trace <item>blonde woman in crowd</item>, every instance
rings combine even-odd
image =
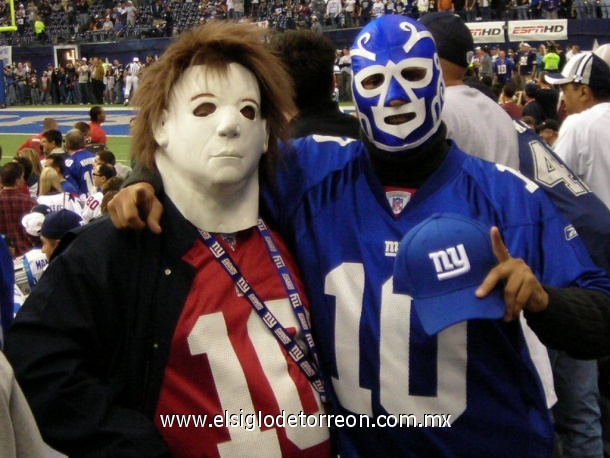
[[[43,204],[49,206],[54,211],[58,211],[65,208],[76,213],[80,216],[81,214],[81,207],[78,201],[67,192],[62,191],[61,179],[58,173],[52,167],[45,167],[41,174],[39,188],[39,197],[36,199],[39,204]]]

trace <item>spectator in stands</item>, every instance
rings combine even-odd
[[[554,119],[546,119],[544,122],[536,127],[536,131],[549,147],[552,148],[557,140],[560,127],[558,122]]]
[[[340,0],[328,0],[326,3],[325,19],[326,17],[327,22],[325,23],[333,28],[340,28],[344,27],[344,17],[342,11],[342,4]]]
[[[493,78],[494,72],[493,62],[490,53],[489,49],[487,46],[475,48],[479,65],[478,70],[478,75],[480,79],[487,77]]]
[[[54,104],[58,104],[64,101],[61,96],[60,87],[60,66],[52,68],[50,75],[51,79],[51,97]]]
[[[79,199],[80,195],[79,191],[65,178],[66,172],[65,158],[60,155],[51,155],[45,159],[44,164],[45,168],[50,167],[54,169],[57,173],[59,175],[62,189],[64,192],[68,192],[73,198]]]
[[[534,82],[530,82],[525,85],[523,92],[524,93],[526,102],[523,108],[523,115],[533,117],[538,125],[542,123],[546,117],[544,110],[541,104],[536,99],[538,91],[538,86]]]
[[[114,30],[114,24],[111,19],[110,16],[106,16],[103,23],[101,31],[102,30],[105,34],[104,39],[107,40],[111,38],[112,38]]]
[[[50,90],[51,92],[51,81],[49,75],[47,71],[43,71],[42,75],[40,79],[40,85],[41,101],[42,105],[50,105],[52,102],[51,95]]]
[[[18,151],[25,148],[31,148],[37,152],[41,151],[40,143],[44,132],[54,129],[56,130],[59,127],[57,121],[53,118],[45,118],[43,122],[43,130],[42,132],[31,137],[23,144],[18,148]]]
[[[517,73],[519,77],[516,83],[518,89],[521,89],[529,80],[533,80],[535,78],[537,67],[536,53],[532,51],[531,47],[528,43],[524,42],[520,44],[520,51],[517,56],[515,63],[517,64]]]
[[[509,83],[504,85],[502,89],[502,93],[500,99],[500,103],[502,107],[512,118],[517,119],[521,119],[523,115],[522,111],[522,107],[514,102],[515,91],[515,87],[513,83]]]
[[[38,177],[32,173],[33,169],[32,161],[26,157],[21,156],[17,156],[12,160],[21,164],[24,168],[24,178],[25,182],[22,188],[22,192],[32,198],[36,198],[38,190]]]
[[[24,68],[22,63],[18,62],[16,68],[13,64],[12,71],[15,88],[15,92],[18,105],[25,105],[25,87],[27,76]]]
[[[38,8],[34,2],[30,1],[28,5],[26,10],[29,24],[31,29],[34,30],[35,28],[35,23],[37,19],[38,15]]]
[[[72,100],[68,100],[67,88],[68,80],[65,68],[60,65],[59,70],[58,80],[60,97],[60,104],[67,104],[72,102]]]
[[[559,6],[558,4],[559,0],[542,0],[542,7],[541,7],[543,19],[558,19],[558,14]]]
[[[91,60],[90,73],[91,87],[93,95],[92,103],[99,104],[103,104],[104,82],[105,70],[101,61],[98,57],[93,57]]]
[[[515,74],[516,68],[514,63],[511,59],[506,56],[506,52],[501,48],[498,53],[498,57],[493,64],[494,73],[498,84],[502,87],[506,84],[512,81],[513,75]]]
[[[107,190],[104,194],[102,200],[101,209],[102,215],[105,215],[109,213],[108,206],[108,205],[113,198],[118,194],[119,190],[117,188],[116,190],[112,189],[113,190]]]
[[[564,67],[567,62],[566,55],[561,44],[553,42],[560,59],[559,68],[560,72]]]
[[[17,31],[20,36],[23,36],[25,32],[27,20],[27,13],[23,4],[19,4],[19,5],[15,13],[15,20],[17,27]]]
[[[6,106],[12,106],[17,104],[16,85],[15,75],[13,67],[10,65],[4,66],[4,74],[6,90]]]
[[[38,193],[38,185],[42,170],[42,165],[40,155],[31,148],[26,148],[21,150],[17,153],[17,157],[24,157],[28,159],[32,167],[31,173],[29,179],[27,180],[28,186],[31,190],[31,197],[35,198]]]
[[[574,0],[574,7],[578,19],[592,19],[596,18],[596,12],[595,10],[596,6],[596,2],[592,1],[584,0]]]
[[[106,145],[107,140],[106,136],[106,132],[102,129],[101,125],[106,119],[106,113],[102,106],[94,106],[89,110],[90,121],[89,125],[90,129],[90,135],[91,143],[98,143],[104,145]]]
[[[528,126],[531,130],[536,131],[536,127],[537,127],[536,121],[533,117],[529,116],[523,116],[521,119],[522,122]]]
[[[528,16],[530,4],[530,0],[516,0],[517,18],[519,20],[528,20]]]
[[[29,77],[28,85],[31,99],[31,105],[41,105],[40,92],[40,82],[36,70],[33,70]]]
[[[78,89],[80,96],[80,103],[81,105],[90,103],[94,100],[91,94],[90,83],[90,68],[87,62],[87,57],[82,57],[80,61],[75,62],[76,66],[76,70],[78,77]]]
[[[165,9],[164,4],[163,6],[162,0],[156,0],[150,5],[150,9],[153,20],[153,25],[156,26],[160,25],[162,21]]]
[[[48,41],[48,36],[46,32],[46,26],[44,22],[43,21],[41,16],[37,16],[36,18],[35,25],[35,29],[36,37],[37,41],[43,43],[47,41]]]
[[[85,223],[88,223],[93,220],[100,217],[102,214],[101,206],[103,197],[103,193],[110,179],[116,176],[116,170],[111,164],[95,164],[93,172],[93,181],[96,188],[96,191],[89,196],[86,201],[82,212],[82,216]]]
[[[82,225],[83,221],[80,215],[70,210],[63,209],[58,211],[50,213],[45,216],[41,229],[42,251],[50,261],[54,253],[61,240],[67,232]]]
[[[65,147],[70,156],[66,161],[67,180],[69,180],[80,193],[80,200],[83,205],[87,196],[94,192],[94,187],[92,177],[92,173],[95,155],[85,148],[85,139],[81,131],[77,129],[71,129],[65,136]]]
[[[40,143],[43,156],[47,158],[52,155],[56,155],[63,156],[65,160],[69,156],[62,147],[63,141],[63,137],[60,131],[55,129],[51,129],[43,133],[43,135]]]
[[[15,249],[14,256],[20,256],[30,249],[29,240],[21,224],[22,217],[29,212],[36,205],[36,201],[29,196],[22,193],[22,189],[25,183],[24,172],[24,168],[22,164],[15,162],[5,164],[0,174],[2,189],[0,192],[0,233],[6,236],[11,242]]]
[[[106,148],[104,144],[98,143],[93,143],[90,134],[90,125],[85,122],[80,121],[74,124],[73,128],[78,130],[84,135],[85,141],[86,149],[91,152],[95,154],[100,151]]]
[[[610,155],[606,154],[610,139],[610,69],[607,63],[597,55],[590,53],[581,53],[571,59],[560,74],[550,74],[545,77],[548,83],[560,85],[568,116],[562,125],[555,147],[556,152],[577,175],[587,183],[610,209],[610,186],[607,181],[610,174]]]
[[[126,25],[129,26],[135,26],[136,13],[136,9],[131,0],[128,0],[126,6],[125,5],[126,19]]]
[[[543,65],[544,71],[551,72],[557,72],[560,67],[560,57],[554,44],[550,44],[545,55],[543,57]]]
[[[114,22],[114,36],[118,38],[123,36],[124,32],[125,25],[122,19],[123,17],[120,13],[118,9],[117,11],[117,17]]]
[[[320,22],[319,21],[317,16],[313,15],[312,16],[312,23],[311,28],[312,32],[317,33],[315,34],[321,35],[323,32],[323,28]]]
[[[582,53],[580,46],[576,44],[573,44],[571,48],[570,52],[567,57],[566,55],[568,61]]]
[[[46,205],[53,211],[58,211],[64,208],[81,215],[81,207],[77,199],[68,192],[63,190],[61,178],[55,169],[51,167],[45,167],[40,178],[40,192],[36,200],[40,205]]]
[[[124,72],[123,65],[116,58],[113,63],[115,83],[114,93],[115,97],[112,103],[123,103],[124,91]]]
[[[73,67],[71,63],[69,63],[68,66],[72,66],[72,72],[68,72],[68,69],[66,69],[64,77],[64,96],[65,94],[64,103],[67,104],[76,104],[76,97],[77,77]]]
[[[518,139],[510,118],[497,103],[497,99],[493,100],[479,91],[464,84],[464,78],[469,66],[468,55],[474,48],[473,38],[463,21],[457,16],[446,13],[430,13],[419,20],[431,31],[435,39],[446,86],[445,97],[442,118],[447,128],[447,137],[453,139],[462,149],[470,154],[498,162],[516,169],[519,165],[518,156]],[[487,126],[484,136],[473,132],[473,126]]]
[[[104,99],[104,104],[110,104],[114,103],[115,98],[115,94],[114,92],[116,84],[115,70],[114,69],[113,64],[109,63],[106,66],[105,80]]]
[[[351,60],[350,51],[348,47],[344,47],[342,51],[342,55],[339,60],[338,65],[340,69],[341,73],[341,78],[340,80],[341,84],[339,88],[339,97],[340,101],[347,102],[352,102],[352,79]]]
[[[48,20],[48,19],[52,14],[52,9],[50,4],[48,0],[42,0],[39,5],[39,13],[44,20]]]
[[[78,17],[78,24],[80,33],[87,30],[89,23],[90,19],[89,10],[89,4],[87,0],[76,0],[76,6],[75,11]]]
[[[174,33],[174,19],[173,8],[169,4],[165,9],[164,16],[165,24],[164,28],[166,37],[172,37]]]
[[[299,111],[290,123],[290,134],[294,137],[299,137],[315,134],[345,136],[353,138],[359,138],[360,127],[358,121],[355,117],[345,114],[340,110],[337,102],[333,101],[334,83],[333,67],[335,59],[335,47],[328,37],[306,30],[299,30],[276,34],[271,43],[271,48],[284,62],[294,83],[296,94],[296,103]]]
[[[122,179],[126,179],[131,174],[132,170],[130,167],[126,166],[121,163],[116,161],[116,156],[109,150],[105,149],[96,152],[95,161],[95,165],[106,164],[112,165],[115,168],[117,176]]]
[[[560,97],[560,91],[556,89],[546,81],[546,76],[548,72],[544,71],[540,73],[540,77],[538,81],[538,89],[536,93],[536,99],[540,104],[545,114],[545,119],[553,119],[559,121],[558,109]]]

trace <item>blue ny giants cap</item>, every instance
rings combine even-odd
[[[460,215],[444,213],[431,216],[408,232],[402,241],[395,261],[394,274],[394,292],[412,296],[414,307],[427,334],[433,335],[452,325],[465,320],[485,318],[490,319],[498,319],[504,315],[505,308],[502,286],[497,286],[486,298],[480,299],[475,296],[475,292],[490,271],[497,263],[492,247],[488,228],[477,221]]]

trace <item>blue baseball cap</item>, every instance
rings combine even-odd
[[[498,264],[493,252],[488,227],[473,219],[456,214],[435,214],[423,221],[406,234],[402,241],[396,258],[394,270],[394,292],[411,296],[413,300],[412,304],[427,334],[433,335],[456,323],[472,319],[497,319],[503,317],[505,310],[503,295],[503,288],[499,285],[485,298],[480,299],[475,296],[475,292],[493,267]]]
[[[74,212],[66,209],[62,209],[58,211],[50,213],[46,216],[42,225],[40,233],[44,238],[59,240],[69,231],[84,224],[81,216]]]

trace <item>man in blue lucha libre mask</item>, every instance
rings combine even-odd
[[[395,152],[416,147],[428,140],[439,128],[444,95],[444,84],[439,60],[432,35],[419,23],[405,20],[403,16],[390,16],[383,21],[373,21],[360,33],[351,49],[353,73],[353,92],[360,120],[365,134],[372,143],[379,148],[391,152]]]
[[[544,393],[518,318],[522,308],[544,323],[545,313],[561,304],[604,302],[610,308],[610,280],[590,260],[578,236],[565,240],[567,224],[537,187],[506,168],[467,155],[446,137],[446,128],[440,120],[444,89],[435,44],[424,27],[410,18],[388,15],[371,22],[362,30],[351,49],[356,102],[364,133],[361,140],[315,135],[293,141],[278,168],[274,186],[262,182],[263,211],[297,257],[310,300],[314,335],[335,415],[359,420],[334,429],[341,457],[363,456],[422,457],[438,456],[497,457],[550,457],[555,436]],[[410,292],[394,287],[394,279],[405,278],[406,272],[394,269],[401,240],[412,229],[436,213],[450,213],[476,220],[490,229],[493,251],[498,263],[476,289],[459,300],[439,287],[426,299],[435,305],[426,312],[453,323],[437,333],[427,334]],[[157,220],[140,220],[152,208],[159,209],[151,185],[140,183],[125,189],[112,202],[113,221],[120,227],[142,227],[147,223],[158,233]],[[423,263],[446,258],[444,268],[459,280],[466,267],[481,261],[474,251],[451,265],[449,253],[456,253],[459,243],[423,253]],[[500,295],[507,309],[503,319],[485,319],[472,313],[464,322],[464,312],[486,303],[481,301],[499,284],[511,285]],[[417,282],[432,284],[437,276],[417,272]],[[437,414],[435,428],[427,414]]]

